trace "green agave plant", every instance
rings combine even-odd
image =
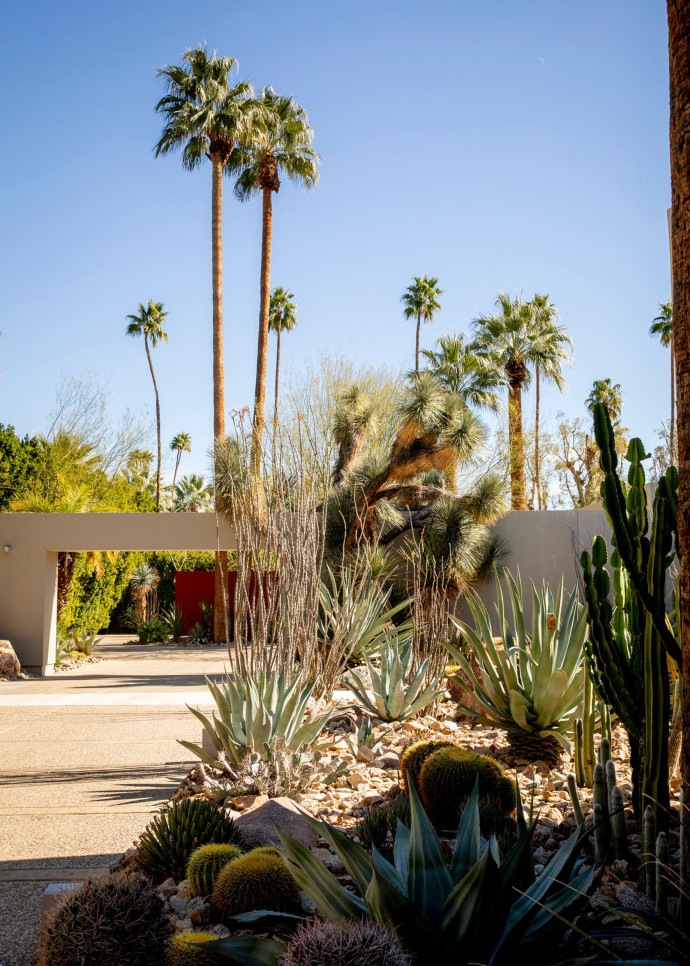
[[[315,683],[305,685],[296,680],[287,686],[284,675],[267,678],[263,673],[258,681],[238,679],[234,681],[227,674],[220,685],[206,679],[217,708],[210,721],[200,710],[186,706],[203,724],[218,755],[223,754],[229,763],[238,765],[249,752],[256,752],[268,761],[272,749],[277,743],[296,753],[312,744],[330,719],[331,709],[319,717],[316,705],[308,715],[306,709]],[[218,760],[196,744],[181,740],[178,742],[207,764],[214,765]]]
[[[441,673],[424,689],[424,682],[429,668],[429,657],[422,661],[416,673],[412,675],[414,654],[412,641],[408,640],[402,647],[387,642],[380,650],[380,666],[378,670],[367,656],[366,662],[371,682],[373,700],[369,697],[367,685],[355,670],[351,670],[343,680],[347,687],[357,696],[364,706],[386,722],[404,720],[414,715],[437,698],[442,692],[437,689]]]
[[[326,577],[321,582],[318,627],[319,645],[323,648],[336,647],[347,661],[360,662],[367,657],[376,657],[382,645],[393,640],[404,640],[412,634],[412,620],[408,619],[396,626],[392,619],[410,604],[409,598],[392,607],[388,606],[391,593],[390,589],[385,590],[369,576],[358,579],[358,574],[346,566],[336,575],[330,566],[326,566]]]
[[[464,653],[447,643],[448,649],[473,686],[474,696],[483,708],[482,714],[463,707],[480,722],[505,730],[513,749],[527,757],[558,758],[560,745],[571,754],[571,745],[567,735],[581,711],[584,685],[584,644],[588,633],[586,608],[578,602],[576,592],[571,593],[563,614],[564,596],[563,578],[554,597],[547,586],[543,585],[540,595],[532,584],[533,617],[531,635],[525,630],[522,586],[519,573],[516,579],[506,572],[506,587],[512,611],[512,629],[506,616],[504,597],[500,581],[496,580],[498,621],[497,636],[502,642],[502,646],[496,646],[489,612],[476,593],[469,593],[467,600],[474,620],[475,628],[451,616],[465,643]],[[479,666],[479,677],[468,659],[467,651],[471,651]],[[466,683],[456,677],[457,683],[466,688]]]
[[[349,893],[313,854],[297,840],[278,830],[286,862],[300,886],[307,892],[321,914],[330,920],[372,918],[393,932],[404,949],[421,958],[419,962],[508,964],[518,961],[548,943],[552,953],[569,926],[557,917],[583,903],[593,881],[594,867],[584,869],[579,854],[584,832],[583,826],[563,844],[538,879],[534,877],[532,847],[534,824],[527,827],[518,797],[519,838],[502,861],[495,836],[488,842],[480,837],[477,784],[460,818],[451,864],[446,862],[440,841],[412,785],[410,789],[411,828],[398,822],[391,864],[374,848],[372,855],[338,829],[306,816],[340,858],[360,894]]]

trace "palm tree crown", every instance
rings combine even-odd
[[[401,297],[404,308],[403,314],[406,319],[413,318],[417,319],[415,362],[415,370],[419,372],[420,336],[421,320],[431,323],[436,312],[441,311],[439,298],[444,292],[438,285],[438,279],[434,277],[422,276],[415,276],[412,283]]]
[[[429,363],[426,368],[434,374],[449,392],[458,393],[466,403],[479,409],[486,408],[496,411],[500,405],[496,390],[501,384],[501,380],[495,369],[480,355],[475,351],[474,344],[462,333],[442,336],[437,340],[438,350],[423,349],[422,354]]]
[[[251,84],[245,80],[230,87],[229,76],[237,67],[237,61],[231,57],[218,57],[215,50],[210,56],[206,46],[187,50],[183,56],[183,65],[168,65],[158,70],[158,76],[165,78],[167,90],[154,109],[165,117],[165,126],[154,150],[156,156],[164,155],[174,150],[182,150],[182,165],[189,170],[196,168],[202,161],[219,152],[223,166],[227,161],[236,143],[245,141],[250,135],[255,106]]]
[[[175,488],[175,510],[179,512],[198,512],[210,509],[213,505],[213,489],[210,484],[207,484],[202,476],[192,474],[182,478]]]
[[[277,333],[293,330],[297,323],[297,305],[291,300],[295,298],[294,294],[281,287],[275,287],[271,292],[269,312],[269,327]]]
[[[662,346],[667,347],[671,345],[673,334],[673,318],[672,301],[670,300],[659,305],[660,314],[654,318],[653,322],[648,333],[653,337],[659,337]]]
[[[280,187],[281,174],[297,185],[308,188],[314,187],[318,181],[320,156],[312,147],[313,131],[309,124],[306,111],[291,97],[276,94],[271,87],[265,87],[256,103],[257,109],[256,120],[251,139],[237,148],[229,163],[229,173],[236,175],[235,193],[241,201],[249,200],[264,188],[277,193]]]
[[[176,453],[176,462],[172,486],[174,487],[183,451],[184,452],[191,452],[191,438],[190,434],[182,432],[175,435],[170,444],[170,449]]]
[[[588,409],[592,412],[596,403],[603,403],[609,411],[614,427],[618,426],[622,412],[623,402],[620,383],[613,384],[610,378],[593,381],[593,387],[585,401]]]

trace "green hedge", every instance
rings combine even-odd
[[[129,589],[129,578],[134,567],[145,560],[147,555],[139,552],[122,552],[111,562],[106,561],[102,577],[98,579],[89,566],[85,554],[79,554],[76,560],[72,585],[58,625],[59,630],[66,632],[71,628],[85,629],[91,634],[108,628],[113,613]]]

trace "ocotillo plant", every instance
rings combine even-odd
[[[673,559],[674,540],[677,530],[677,471],[672,467],[660,481],[654,498],[650,536],[643,462],[647,457],[640,439],[630,441],[627,456],[630,465],[627,488],[619,478],[612,423],[605,405],[597,404],[593,410],[596,440],[601,454],[600,464],[604,475],[601,490],[604,507],[613,531],[610,565],[614,573],[614,593],[611,601],[609,573],[606,568],[608,552],[604,537],[596,536],[591,555],[585,551],[581,557],[590,630],[589,645],[600,690],[627,730],[630,742],[634,808],[639,817],[645,805],[650,804],[661,823],[665,822],[669,807],[668,764],[669,679],[666,654],[677,661],[680,651],[666,616],[666,578]]]

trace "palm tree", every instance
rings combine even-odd
[[[130,574],[129,582],[132,589],[135,602],[135,619],[140,622],[146,621],[151,615],[153,609],[152,604],[154,599],[154,595],[160,579],[158,572],[151,564],[144,562],[135,567]]]
[[[438,300],[444,291],[438,287],[438,278],[423,276],[424,277],[415,276],[412,283],[406,290],[401,298],[404,308],[404,318],[416,318],[417,322],[416,333],[415,370],[419,372],[420,338],[420,330],[422,317],[427,322],[433,322],[434,314],[442,309]]]
[[[539,440],[540,418],[540,387],[542,378],[552,383],[562,392],[565,387],[562,371],[563,362],[573,363],[569,352],[573,347],[573,342],[562,327],[556,324],[558,316],[555,306],[548,301],[548,296],[535,294],[530,303],[534,319],[534,323],[542,329],[544,338],[543,347],[536,353],[535,366],[535,386],[536,390],[535,413],[535,486],[537,494],[537,506],[541,511],[543,503],[541,490]]]
[[[585,403],[590,412],[592,412],[596,403],[603,403],[609,411],[614,429],[618,428],[620,424],[620,419],[622,412],[623,402],[620,383],[613,384],[610,378],[594,380],[593,387],[588,396]]]
[[[653,321],[649,331],[650,335],[654,337],[659,337],[662,346],[670,348],[671,378],[671,414],[669,435],[670,439],[670,461],[674,466],[676,461],[675,452],[675,433],[676,423],[675,412],[676,408],[675,397],[675,356],[673,340],[673,321],[672,300],[659,304],[660,314]]]
[[[180,149],[184,168],[194,170],[208,158],[212,168],[212,241],[214,446],[225,437],[222,288],[222,178],[234,149],[250,137],[256,116],[256,108],[250,83],[244,80],[231,87],[229,77],[238,64],[234,58],[217,56],[215,51],[210,56],[205,46],[185,51],[182,66],[164,66],[157,73],[165,79],[167,91],[156,106],[156,111],[165,117],[165,126],[155,149],[156,157]],[[224,575],[227,569],[227,555],[224,551],[216,554],[214,606],[214,637],[216,641],[228,640],[224,602]]]
[[[127,335],[138,336],[143,335],[146,352],[154,388],[156,408],[157,450],[156,505],[160,509],[161,489],[161,468],[162,458],[160,412],[159,395],[151,355],[150,349],[155,347],[159,341],[167,341],[167,336],[162,326],[167,316],[162,303],[149,300],[147,306],[140,302],[138,314],[128,315],[129,324],[126,329]]]
[[[206,483],[203,477],[195,474],[182,478],[175,488],[175,496],[174,509],[178,512],[202,512],[210,509],[213,505],[213,489],[211,485]]]
[[[297,325],[297,306],[292,300],[295,296],[282,287],[275,287],[271,294],[269,310],[269,327],[276,332],[277,342],[274,403],[274,436],[277,431],[278,420],[279,378],[281,343],[281,335],[283,331],[291,331]]]
[[[252,446],[252,464],[256,472],[259,465],[264,423],[265,393],[270,303],[270,276],[272,245],[272,194],[280,189],[280,174],[304,188],[314,188],[319,178],[318,165],[321,159],[312,147],[313,132],[305,110],[290,97],[278,95],[269,86],[262,91],[259,101],[260,110],[254,137],[249,145],[236,150],[230,160],[233,172],[237,174],[235,193],[242,202],[262,193],[262,247],[260,281],[260,306]]]
[[[672,197],[671,236],[672,260],[673,339],[676,369],[677,423],[677,463],[679,474],[678,515],[681,598],[682,675],[685,682],[690,681],[690,307],[687,281],[690,276],[690,155],[688,151],[688,132],[690,128],[690,46],[688,42],[688,25],[690,21],[690,0],[667,0],[670,95],[670,158]],[[683,687],[682,756],[681,770],[686,789],[690,780],[690,687]],[[682,874],[685,882],[690,881],[690,849],[685,848]]]
[[[191,436],[187,433],[182,432],[175,435],[170,444],[170,449],[176,453],[176,461],[172,485],[174,488],[181,459],[183,452],[191,452]]]
[[[531,382],[530,366],[536,366],[537,359],[545,353],[546,337],[541,327],[536,324],[531,304],[524,301],[521,294],[512,298],[505,293],[499,293],[495,302],[498,312],[492,316],[480,316],[473,323],[475,331],[475,350],[493,367],[508,388],[509,398],[508,404],[511,493],[511,509],[525,510],[525,468],[522,414],[522,392]]]
[[[456,394],[469,406],[479,410],[484,409],[495,411],[499,408],[499,399],[496,390],[501,386],[501,380],[495,369],[480,355],[476,352],[473,344],[462,333],[442,336],[437,340],[437,350],[423,349],[422,354],[429,363],[425,370],[431,372],[448,392]],[[453,462],[448,471],[448,482],[453,494],[457,489],[457,462]]]

